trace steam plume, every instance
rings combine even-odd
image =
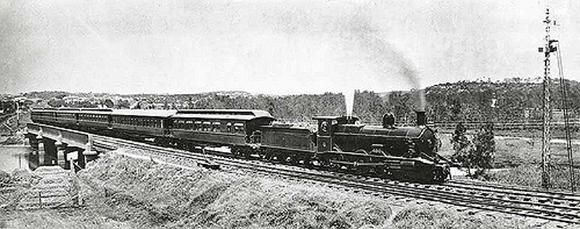
[[[353,89],[346,89],[344,92],[346,107],[346,115],[348,118],[352,118],[353,114],[353,108],[354,102],[355,90]]]
[[[425,110],[426,103],[424,90],[421,90],[420,81],[418,75],[412,66],[411,62],[393,48],[383,37],[388,37],[372,27],[370,23],[363,16],[355,15],[346,22],[346,31],[341,31],[342,38],[358,45],[365,55],[365,58],[380,72],[381,81],[387,84],[389,80],[396,80],[400,76],[407,81],[416,92],[415,107],[416,110]]]

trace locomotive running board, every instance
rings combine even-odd
[[[356,162],[342,161],[336,160],[332,160],[332,158],[329,162],[337,164],[345,165],[349,165],[357,167],[362,166],[380,166],[385,164],[383,163],[375,163],[361,162],[363,163]]]

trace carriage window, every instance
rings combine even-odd
[[[232,125],[229,121],[226,125],[226,132],[232,132]]]
[[[195,129],[199,130],[199,131],[203,130],[202,123],[201,121],[195,121]]]
[[[220,127],[221,123],[219,122],[214,122],[213,125],[213,129],[212,131],[218,132],[220,131]]]
[[[244,124],[242,123],[235,123],[234,126],[234,132],[236,133],[240,133],[244,132]]]
[[[208,131],[212,130],[210,129],[211,127],[211,123],[209,122],[203,122],[203,131]]]

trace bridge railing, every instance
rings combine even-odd
[[[58,138],[63,138],[69,146],[73,146],[81,148],[85,148],[86,144],[89,142],[92,137],[91,134],[84,132],[67,129],[58,127],[41,124],[35,123],[27,123],[28,133],[36,135],[41,135],[51,139],[58,140]]]

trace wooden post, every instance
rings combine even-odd
[[[71,175],[76,181],[76,183],[78,186],[77,195],[78,193],[78,202],[79,206],[82,205],[82,199],[80,187],[80,183],[78,178],[76,175],[76,170],[74,166],[74,160],[78,160],[80,152],[69,152],[71,153],[67,154],[67,158],[69,161],[70,165]]]

